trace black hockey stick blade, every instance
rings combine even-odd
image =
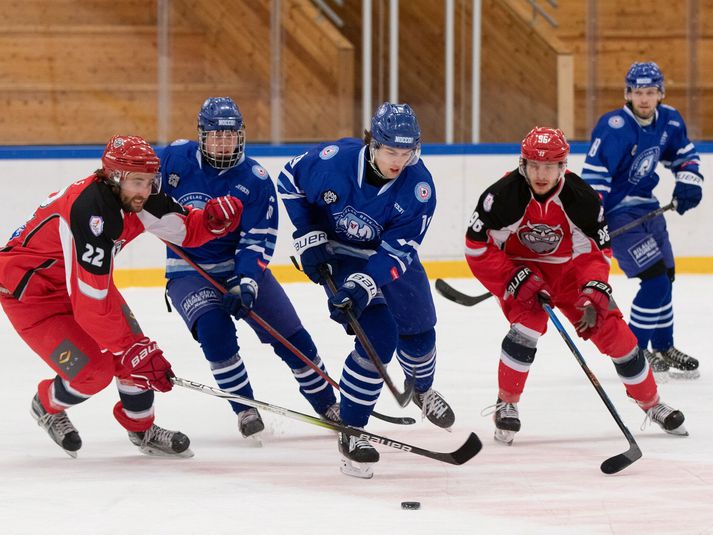
[[[399,425],[414,425],[417,421],[411,417],[400,417],[385,415],[373,410],[372,416],[383,421],[394,424]]]
[[[436,279],[435,286],[437,292],[447,299],[463,306],[473,306],[493,296],[490,292],[480,295],[472,296],[462,293],[454,288],[442,279]]]
[[[342,425],[265,402],[237,395],[193,381],[173,376],[171,380],[174,385],[197,391],[220,398],[235,400],[242,404],[296,420],[309,424],[354,436],[363,438],[372,442],[446,463],[456,465],[463,464],[478,454],[482,447],[480,439],[472,431],[464,444],[452,452],[437,452],[393,440],[389,438],[371,433],[365,430]]]
[[[636,443],[631,443],[629,449],[625,452],[614,456],[605,460],[601,465],[601,471],[606,474],[614,474],[624,469],[642,457],[642,452]]]

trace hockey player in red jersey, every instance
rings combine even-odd
[[[114,257],[126,244],[145,231],[179,245],[198,246],[237,227],[242,211],[241,201],[229,196],[212,199],[203,210],[186,209],[158,190],[160,162],[150,145],[138,136],[113,136],[102,155],[102,168],[51,196],[41,204],[30,219],[15,232],[6,246],[0,249],[0,304],[19,335],[57,374],[54,378],[41,381],[31,404],[31,414],[58,445],[74,458],[81,445],[81,438],[64,411],[103,390],[116,376],[120,399],[114,408],[114,416],[128,432],[130,440],[144,453],[158,455],[191,456],[188,437],[181,433],[162,429],[154,424],[153,391],[171,391],[171,366],[155,342],[145,336],[112,280]]]
[[[646,413],[649,418],[671,434],[686,435],[683,414],[660,401],[655,380],[644,355],[612,297],[612,289],[608,283],[609,265],[609,237],[598,194],[578,176],[565,169],[570,146],[559,129],[536,127],[522,141],[519,167],[488,187],[480,198],[466,233],[466,259],[474,275],[498,300],[511,328],[503,340],[498,373],[499,391],[494,413],[496,440],[511,444],[515,433],[520,430],[518,403],[535,356],[537,341],[546,331],[548,316],[540,304],[545,301],[559,308],[575,327],[579,336],[594,343],[603,354],[610,356],[628,394]]]

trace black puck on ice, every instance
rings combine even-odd
[[[419,510],[421,505],[420,502],[412,501],[404,501],[406,502],[401,502],[401,507],[402,509],[411,510]]]

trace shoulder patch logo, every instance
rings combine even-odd
[[[416,185],[415,189],[415,193],[416,197],[419,202],[426,203],[431,197],[432,193],[431,186],[425,182],[421,182]]]
[[[614,129],[618,129],[623,127],[625,123],[623,117],[619,115],[615,115],[611,117],[610,117],[608,121],[608,125],[612,128]]]
[[[180,177],[179,175],[175,173],[171,173],[168,177],[168,184],[172,187],[177,187],[180,181]]]
[[[100,216],[91,216],[89,222],[89,226],[91,233],[97,237],[102,234],[104,226],[104,219]]]
[[[483,208],[485,212],[490,212],[492,208],[494,201],[494,197],[490,192],[486,197],[483,202]]]
[[[260,179],[263,180],[268,179],[269,175],[265,168],[264,169],[261,165],[255,164],[257,165],[253,165],[252,170],[253,174]]]
[[[330,190],[326,190],[328,191],[323,192],[322,197],[324,202],[328,205],[333,204],[338,201],[338,196],[335,191]]]
[[[338,152],[340,148],[336,145],[329,145],[320,151],[319,156],[322,160],[327,160],[333,158]]]

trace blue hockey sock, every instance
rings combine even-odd
[[[663,273],[658,276],[641,281],[639,290],[632,304],[629,326],[637,338],[639,347],[646,349],[655,331],[669,329],[672,335],[673,316],[671,298],[671,282],[667,274]]]
[[[232,357],[223,361],[210,363],[212,373],[220,389],[248,398],[253,399],[253,392],[249,380],[248,374],[241,357],[237,353]],[[250,408],[234,401],[228,401],[236,414]]]
[[[651,341],[651,345],[653,349],[661,351],[667,350],[673,346],[674,315],[672,303],[672,285],[670,285],[669,290],[665,297],[662,305],[662,309],[657,326],[652,332]]]
[[[397,350],[397,358],[406,376],[407,380],[411,378],[415,378],[415,390],[418,392],[425,392],[432,386],[434,379],[436,363],[435,330],[432,328],[427,331],[414,335],[400,335]]]

